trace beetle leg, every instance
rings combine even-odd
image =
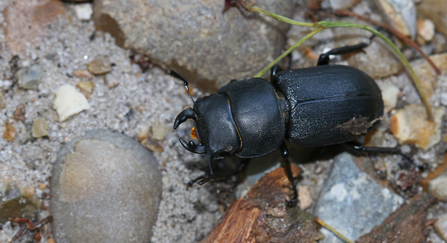
[[[184,140],[180,138],[179,140],[183,147],[189,151],[193,153],[199,154],[203,154],[206,153],[206,146],[202,144],[196,144],[192,141],[187,142]]]
[[[329,60],[330,55],[340,55],[358,52],[363,51],[363,48],[365,48],[370,44],[363,43],[359,43],[359,44],[337,48],[331,50],[327,52],[320,55],[317,64],[317,66],[324,65],[328,65],[330,58]]]
[[[187,188],[191,187],[194,183],[196,183],[200,185],[204,185],[206,183],[212,178],[214,177],[214,174],[212,169],[212,165],[213,157],[211,157],[209,161],[209,164],[210,172],[208,173],[203,174],[203,175],[196,178],[192,180],[187,183]]]
[[[364,52],[363,49],[370,45],[372,41],[376,35],[374,33],[369,39],[369,43],[362,43],[364,42],[355,45],[347,46],[342,47],[333,49],[327,52],[320,55],[317,64],[317,66],[324,65],[328,65],[330,58],[329,60],[330,55],[340,55],[358,52]],[[380,27],[379,29],[376,29],[379,31]]]
[[[401,156],[406,160],[417,167],[419,170],[423,171],[423,166],[418,164],[407,154],[401,151],[400,149],[396,148],[376,147],[364,147],[354,142],[347,142],[349,143],[345,143],[345,145],[357,151],[364,152],[382,153],[387,154],[397,154]]]
[[[292,185],[293,193],[293,198],[290,200],[285,199],[287,206],[295,206],[297,202],[298,201],[297,196],[296,182],[293,176],[292,169],[291,171],[291,166],[289,158],[289,153],[285,143],[283,143],[280,148],[281,150],[281,154],[283,158],[283,162],[282,165],[289,181]]]

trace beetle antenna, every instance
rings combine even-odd
[[[189,97],[192,101],[194,104],[195,102],[192,97],[190,93],[189,87],[189,83],[186,80],[173,70],[168,70],[168,73],[171,77],[176,78],[184,82],[184,85]]]

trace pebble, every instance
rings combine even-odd
[[[84,110],[90,109],[90,106],[85,96],[81,92],[77,91],[73,85],[65,84],[58,88],[55,93],[56,97],[54,101],[54,106],[59,116],[59,121],[62,122],[66,120],[70,117]]]
[[[108,75],[105,75],[104,80],[105,85],[109,88],[107,89],[112,89],[119,85],[119,80],[118,80],[110,74],[106,74]]]
[[[398,96],[400,92],[399,88],[390,82],[380,82],[378,84],[381,90],[382,96],[382,98],[384,102],[384,108],[387,113],[393,109],[394,109],[397,103]]]
[[[360,171],[353,160],[352,156],[347,153],[342,153],[334,158],[333,167],[317,200],[315,209],[313,214],[317,216],[349,239],[355,240],[364,234],[368,233],[374,226],[378,225],[401,205],[405,200],[387,188],[382,187],[378,184],[364,172]],[[322,230],[326,237],[324,242],[343,242],[327,230]]]
[[[429,19],[423,19],[419,18],[418,20],[417,18],[417,29],[418,37],[420,37],[425,41],[429,41],[433,40],[435,33],[435,27],[433,22]]]
[[[420,148],[425,149],[425,150],[432,147],[441,141],[441,130],[442,118],[445,112],[442,107],[432,107],[432,110],[434,118],[434,122],[429,122],[427,119],[425,107],[419,104],[410,104],[399,110],[391,117],[390,129],[392,133],[398,140],[399,144],[413,144]]]
[[[157,160],[152,154],[133,139],[119,133],[114,133],[107,130],[94,130],[87,132],[85,136],[74,139],[61,148],[52,170],[51,189],[52,198],[50,207],[54,220],[52,224],[54,240],[59,243],[72,242],[150,242],[153,227],[157,219],[159,205],[161,198],[161,174]]]
[[[313,198],[312,200],[314,193],[312,187],[302,185],[302,186],[299,187],[298,195],[299,205],[301,210],[304,210],[310,207],[312,204]]]
[[[388,20],[392,26],[403,34],[412,38],[413,40],[416,36],[416,8],[414,4],[413,0],[375,0],[376,5],[382,10],[382,12]]]
[[[112,66],[108,56],[103,55],[99,55],[95,57],[94,60],[87,64],[87,70],[96,75],[100,75],[108,73],[112,71]]]
[[[73,70],[73,76],[75,77],[82,78],[93,79],[94,77],[94,75],[90,72],[88,70],[76,69],[77,70]]]
[[[447,214],[444,214],[437,217],[437,221],[434,224],[434,226],[437,232],[442,239],[443,240],[447,242]]]
[[[25,104],[19,104],[16,108],[15,112],[14,112],[13,116],[16,121],[24,121],[26,118],[26,108]]]
[[[148,135],[150,127],[147,125],[142,125],[139,130],[138,134],[137,135],[137,140],[141,142],[142,141],[148,137]]]
[[[18,84],[20,88],[33,90],[37,90],[42,78],[42,71],[41,67],[37,65],[32,65],[34,66],[22,68],[15,73],[15,77],[18,81]]]
[[[429,19],[432,20],[435,26],[436,30],[444,34],[445,35],[447,35],[447,18],[444,16],[447,16],[447,1],[443,0],[425,0],[421,2],[423,3],[418,4],[417,7],[417,13],[421,16]]]
[[[166,125],[165,123],[158,121],[154,123],[151,128],[153,138],[159,141],[163,140],[166,135],[171,128],[171,127]]]
[[[74,6],[76,14],[77,17],[81,20],[90,20],[91,17],[93,13],[92,4],[88,3],[83,3],[81,4],[77,4]]]
[[[90,96],[92,93],[95,86],[95,84],[91,81],[83,81],[76,84],[77,89],[78,87],[80,91],[80,92],[85,95],[86,98],[90,98]]]
[[[0,91],[0,110],[5,108],[7,104],[6,101],[6,100],[2,93]]]
[[[171,1],[161,0],[148,0],[142,5],[140,0],[117,1],[97,0],[94,4],[94,18],[96,30],[110,33],[115,39],[117,44],[122,47],[134,50],[139,54],[148,56],[153,64],[157,65],[166,70],[171,69],[177,70],[185,79],[203,89],[214,90],[226,84],[231,80],[251,77],[280,55],[285,39],[285,34],[290,25],[257,14],[255,18],[247,17],[244,12],[237,8],[231,8],[223,14],[224,1],[198,0],[194,1],[184,0]],[[293,14],[295,5],[293,0],[257,0],[256,4],[274,13],[291,18]],[[142,37],[144,33],[150,33]]]
[[[447,201],[447,171],[441,174],[437,177],[433,179],[428,182],[427,189],[429,193],[437,198],[442,201]]]
[[[10,142],[14,141],[14,140],[17,135],[17,133],[14,127],[11,123],[7,122],[5,122],[5,129],[3,134],[3,138],[6,140]]]
[[[41,118],[37,118],[34,122],[32,129],[32,136],[35,138],[43,137],[48,135],[47,123],[46,123],[45,119]]]

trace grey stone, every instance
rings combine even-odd
[[[22,68],[15,73],[15,77],[18,81],[18,84],[20,88],[26,89],[37,90],[42,77],[42,71],[41,67],[37,65],[32,65],[34,66],[23,68]]]
[[[365,173],[359,170],[352,158],[348,153],[343,153],[334,158],[334,164],[329,176],[324,185],[314,209],[314,214],[334,228],[349,239],[355,240],[364,234],[369,232],[374,226],[379,225],[382,221],[399,207],[404,201],[401,197],[395,194],[387,188],[384,188],[379,185]],[[326,237],[322,242],[343,242],[327,230],[322,230]]]
[[[111,132],[107,130],[94,130],[89,132],[83,137],[75,139],[62,148],[58,154],[58,158],[53,168],[51,185],[52,191],[51,211],[54,217],[53,230],[56,242],[149,242],[152,234],[152,228],[156,221],[161,197],[161,174],[158,168],[158,162],[151,153],[134,140],[124,135]]]
[[[118,45],[125,48],[129,48],[141,54],[148,55],[152,62],[166,69],[173,69],[187,79],[208,90],[215,90],[233,79],[247,78],[254,75],[276,58],[284,47],[284,38],[289,25],[253,14],[246,13],[236,8],[231,8],[223,14],[224,1],[209,1],[201,0],[197,1],[181,0],[177,1],[151,0],[142,1],[138,0],[121,1],[115,0],[99,0],[94,2],[94,16],[96,29],[111,33],[115,38]],[[272,0],[259,0],[256,5],[265,8],[272,12],[288,17],[292,16],[295,4],[293,0],[276,1]]]

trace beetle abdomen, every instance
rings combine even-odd
[[[383,102],[380,90],[374,80],[360,70],[348,66],[327,65],[309,68],[283,71],[275,75],[273,82],[290,103],[290,115],[287,127],[286,138],[293,143],[302,146],[328,145],[346,142],[357,138],[372,130],[383,113]]]

